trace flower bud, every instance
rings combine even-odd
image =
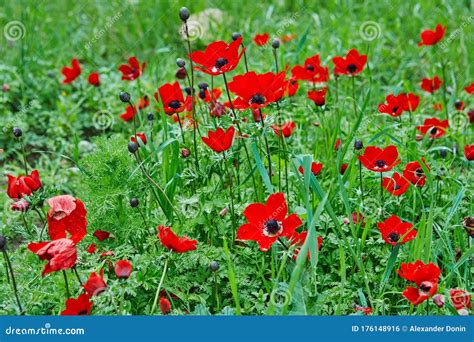
[[[227,206],[226,208],[225,206],[219,213],[220,216],[223,217],[227,214],[228,210]]]
[[[184,59],[180,58],[179,57],[176,61],[177,66],[181,68],[183,68],[185,65],[186,64]]]
[[[208,84],[204,82],[200,82],[198,85],[199,88],[205,90],[208,88]]]
[[[237,32],[233,32],[235,33],[232,33],[232,38],[234,41],[240,38],[241,36],[241,34]]]
[[[137,198],[134,198],[130,199],[130,206],[133,208],[137,207],[139,204],[139,200]]]
[[[131,97],[129,93],[127,92],[122,92],[119,94],[120,100],[124,103],[129,103],[131,99]]]
[[[187,75],[186,69],[184,67],[180,67],[182,68],[177,69],[176,74],[175,73],[176,78],[181,79],[186,79]]]
[[[190,15],[190,14],[189,10],[185,7],[182,7],[179,12],[179,16],[182,21],[185,22],[189,19]]]
[[[13,135],[17,138],[20,138],[22,135],[22,130],[20,128],[16,127],[14,127],[12,131],[13,131]]]
[[[147,117],[148,121],[153,121],[154,119],[154,114],[150,112],[150,113],[147,114]]]
[[[363,147],[363,143],[360,139],[356,139],[354,143],[354,149],[358,151],[362,149]]]
[[[2,235],[0,235],[0,252],[5,252],[6,250],[6,243],[7,245],[6,237]]]
[[[211,262],[209,267],[212,272],[216,272],[219,268],[219,266],[218,262],[214,261]]]
[[[433,296],[433,302],[440,308],[444,306],[445,302],[445,296],[440,294],[437,294]]]
[[[181,156],[184,158],[186,158],[190,156],[190,152],[187,148],[183,148],[181,151]]]
[[[9,91],[10,89],[10,88],[9,84],[5,83],[4,83],[2,87],[2,91],[5,93]]]
[[[129,152],[133,154],[138,150],[138,144],[135,142],[129,142],[128,147]]]
[[[280,43],[279,39],[274,39],[272,42],[272,46],[274,49],[278,49],[280,47]]]

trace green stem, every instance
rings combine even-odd
[[[16,281],[12,266],[7,253],[5,249],[3,252],[7,265],[7,274],[9,270],[11,276],[12,282],[13,287],[16,300],[19,308],[20,314],[23,314],[23,311],[19,297],[18,292]]]
[[[67,299],[71,298],[69,287],[66,271],[64,269],[62,272],[64,280],[66,291],[66,293]]]
[[[161,288],[163,284],[166,274],[168,266],[168,263],[170,256],[168,256],[165,261],[164,269],[159,283],[158,285],[154,299],[154,300],[150,314],[151,315],[153,315],[156,309]]]

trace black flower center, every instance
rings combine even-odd
[[[265,98],[262,94],[256,93],[258,94],[253,95],[250,101],[251,104],[255,103],[261,105],[265,103]]]
[[[264,234],[268,236],[272,237],[279,234],[282,230],[283,229],[282,224],[282,223],[276,220],[272,219],[265,222],[264,227]]]
[[[416,168],[415,175],[418,177],[422,177],[424,174],[424,172],[422,168],[418,168],[417,170]]]
[[[347,66],[347,70],[349,73],[353,73],[357,71],[357,66],[354,64],[352,63]]]
[[[397,185],[395,185],[394,188],[394,190],[397,190],[401,188],[401,186]]]
[[[382,168],[386,166],[386,162],[383,160],[377,160],[375,164],[377,165],[375,166]]]
[[[436,131],[438,131],[436,127],[433,127],[430,131],[431,134],[434,135],[438,132]]]
[[[428,281],[424,281],[420,284],[419,289],[419,291],[421,295],[425,295],[429,293],[433,286],[434,285],[430,282]]]
[[[389,241],[394,242],[398,242],[400,238],[400,234],[396,232],[391,232],[388,236]]]
[[[228,60],[222,57],[221,57],[217,59],[215,63],[215,67],[219,69],[221,68],[228,63]]]
[[[181,107],[181,103],[177,100],[172,100],[174,101],[169,102],[168,106],[173,109],[175,109],[175,110],[180,108]]]
[[[87,315],[87,310],[82,310],[78,312],[78,315]]]
[[[392,113],[396,113],[398,111],[399,107],[397,106],[395,106],[394,108],[393,106]]]
[[[306,70],[311,71],[311,72],[314,71],[314,67],[311,65],[307,65],[306,68]]]

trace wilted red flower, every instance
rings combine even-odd
[[[242,75],[236,75],[228,85],[230,91],[239,97],[232,102],[235,107],[244,109],[249,108],[261,108],[266,106],[270,103],[280,100],[284,93],[286,84],[285,83],[285,70],[277,74],[270,72],[262,74],[257,74],[254,72],[248,72]]]
[[[9,197],[15,200],[19,200],[24,196],[29,196],[35,191],[41,188],[42,184],[40,180],[39,173],[37,170],[33,170],[30,175],[24,176],[20,175],[17,177],[12,176],[8,174],[7,175],[8,180],[7,193]]]
[[[386,103],[379,104],[378,108],[378,112],[387,114],[393,117],[397,117],[401,115],[403,110],[404,103],[406,102],[406,97],[402,94],[396,96],[392,94],[389,94],[386,98]]]
[[[441,79],[437,76],[436,75],[433,79],[425,78],[423,78],[421,83],[420,85],[421,89],[422,89],[429,93],[433,93],[439,89],[441,84],[443,83]]]
[[[243,213],[246,218],[248,223],[241,225],[237,233],[237,238],[241,240],[250,240],[255,241],[259,244],[260,250],[267,251],[274,242],[280,237],[285,237],[290,238],[294,233],[296,228],[300,227],[302,223],[301,219],[294,213],[287,216],[288,208],[283,193],[276,193],[269,196],[265,204],[259,203],[253,203],[247,206]]]
[[[170,301],[166,298],[165,297],[161,297],[159,302],[160,310],[163,315],[167,315],[167,314],[171,313],[171,305]]]
[[[148,144],[147,143],[147,139],[145,133],[136,133],[137,137],[143,144],[144,145]],[[136,142],[138,145],[138,143],[135,138],[135,136],[131,136],[130,141],[132,142]]]
[[[434,45],[441,41],[444,36],[446,30],[446,26],[442,26],[441,24],[437,24],[435,30],[426,30],[422,31],[420,35],[422,41],[418,43],[418,46],[429,46]]]
[[[321,171],[323,167],[323,165],[322,163],[312,162],[311,167],[311,172],[312,172],[314,176],[318,175]],[[304,174],[304,170],[302,166],[300,165],[298,169],[298,171],[302,174]]]
[[[88,83],[93,86],[97,86],[96,87],[100,86],[100,82],[99,73],[95,72],[93,72],[89,74],[88,79]]]
[[[453,305],[456,310],[459,310],[464,308],[469,309],[471,308],[471,296],[467,291],[458,289],[451,289],[449,292]]]
[[[217,127],[216,131],[208,130],[208,137],[201,137],[202,141],[214,151],[219,153],[228,150],[231,146],[233,141],[235,130],[234,126],[230,126],[225,132],[221,127]]]
[[[465,145],[464,150],[464,154],[467,160],[471,161],[474,160],[474,145]]]
[[[101,242],[110,237],[110,232],[102,230],[98,229],[100,230],[96,230],[93,234],[93,236],[97,238],[99,242]]]
[[[117,278],[122,279],[128,279],[130,276],[132,272],[132,267],[131,263],[127,260],[118,260],[115,265],[114,271]]]
[[[61,312],[61,315],[90,315],[93,304],[90,300],[91,295],[85,294],[80,294],[77,299],[72,298],[66,299],[66,309]]]
[[[48,204],[52,208],[47,212],[48,230],[51,239],[54,240],[67,237],[66,232],[71,234],[70,239],[75,243],[77,243],[83,239],[87,232],[87,225],[86,216],[87,212],[82,201],[69,195],[61,195],[53,197],[48,200]]]
[[[383,222],[377,223],[377,226],[382,235],[382,237],[385,242],[394,246],[397,244],[403,244],[409,241],[414,239],[416,237],[417,231],[412,228],[414,224],[407,222],[401,221],[400,218],[395,215],[392,215],[387,219]]]
[[[398,173],[396,171],[392,176],[391,178],[385,177],[383,178],[382,183],[382,187],[384,188],[393,195],[395,196],[399,196],[405,193],[407,190],[410,184],[410,182]]]
[[[439,119],[435,118],[429,118],[424,121],[423,125],[415,127],[421,134],[426,135],[428,132],[431,139],[438,138],[444,135],[449,125],[448,120],[444,120],[440,121]]]
[[[76,264],[77,256],[77,250],[74,242],[70,239],[62,238],[48,242],[32,243],[28,244],[28,249],[39,256],[40,260],[48,260],[48,262],[45,266],[42,273],[42,277],[49,273],[61,270],[71,269]]]
[[[294,96],[296,93],[299,87],[299,85],[298,80],[297,80],[292,77],[286,83],[286,90],[285,94],[290,97]]]
[[[468,86],[467,86],[464,88],[467,93],[469,94],[473,94],[474,92],[474,82],[473,82]]]
[[[126,108],[126,112],[120,115],[119,114],[120,119],[121,119],[126,122],[128,122],[132,120],[134,116],[138,114],[138,112],[136,108],[136,106],[131,107],[133,106],[128,105]]]
[[[11,210],[14,211],[27,212],[29,208],[29,202],[23,198],[19,200],[15,200],[11,205]]]
[[[130,57],[128,60],[129,64],[124,64],[120,65],[118,69],[122,74],[122,80],[126,80],[131,81],[136,79],[143,73],[145,69],[146,63],[143,63],[141,67],[140,64],[136,57]]]
[[[435,294],[437,290],[440,273],[440,269],[435,264],[431,263],[425,264],[419,260],[417,260],[413,263],[402,263],[400,268],[398,271],[399,276],[411,282],[415,283],[418,287],[407,287],[403,293],[404,297],[408,299],[413,305],[418,305]]]
[[[214,42],[208,45],[204,51],[196,51],[187,57],[194,61],[192,62],[198,65],[194,68],[212,76],[219,75],[235,69],[239,62],[245,50],[243,47],[239,53],[239,51],[242,41],[241,37],[236,40],[228,44],[223,41]]]
[[[96,244],[90,244],[86,250],[87,253],[91,254],[95,253],[97,246]]]
[[[384,172],[389,171],[400,162],[397,149],[394,145],[390,145],[383,149],[373,146],[368,146],[362,155],[358,156],[358,158],[364,166],[368,169],[372,171],[379,172]]]
[[[316,106],[321,106],[325,105],[325,98],[327,90],[327,87],[325,87],[320,90],[316,90],[308,91],[308,98],[314,102]]]
[[[187,237],[179,237],[172,231],[170,227],[165,227],[161,225],[158,228],[159,232],[157,236],[163,245],[163,246],[172,251],[178,253],[184,253],[188,251],[196,250],[196,246],[197,242],[196,240],[191,240]]]
[[[172,114],[179,113],[185,110],[186,106],[186,103],[184,99],[182,91],[178,82],[172,83],[174,84],[167,83],[163,85],[158,89],[163,105],[165,113],[169,115]]]
[[[290,239],[290,243],[291,245],[295,245],[301,247],[303,246],[306,240],[308,233],[308,231],[304,231],[300,233],[294,232]],[[320,250],[323,242],[323,238],[319,235],[317,238],[317,245],[318,251]],[[294,250],[294,256],[297,257],[300,251],[300,248],[298,248]],[[307,258],[310,259],[310,249],[308,249],[307,254]]]
[[[296,124],[292,121],[291,121],[284,123],[282,126],[274,125],[271,126],[274,131],[274,132],[276,135],[280,135],[280,132],[286,138],[290,137],[296,127]]]
[[[365,307],[355,304],[354,306],[354,310],[358,311],[362,311],[366,316],[372,313],[372,308],[370,307]]]
[[[92,272],[89,277],[87,281],[83,286],[87,294],[91,295],[92,296],[97,296],[103,292],[107,289],[107,286],[103,278],[103,270],[101,270],[99,276],[96,272]]]
[[[61,69],[61,73],[62,73],[64,77],[63,82],[64,84],[68,84],[74,81],[81,73],[81,68],[78,60],[76,59],[72,59],[71,61],[72,67],[68,67],[66,66]]]
[[[425,173],[423,169],[418,161],[414,161],[409,163],[408,163],[403,171],[403,177],[405,178],[413,184],[419,187],[423,187],[425,183],[426,177]],[[421,160],[429,172],[430,170],[429,166],[425,163],[425,162],[423,158]]]
[[[335,75],[346,75],[353,76],[358,74],[363,71],[367,62],[367,55],[360,55],[356,49],[351,49],[347,54],[345,58],[337,56],[332,59],[335,67],[334,72]]]
[[[268,44],[267,43],[269,39],[269,34],[267,33],[263,33],[261,34],[256,34],[254,38],[253,39],[254,43],[258,46],[262,46],[266,44]]]
[[[313,56],[306,59],[303,66],[297,65],[291,69],[292,79],[297,80],[302,80],[309,81],[313,83],[326,82],[329,80],[329,72],[327,67],[322,67],[319,54]]]
[[[141,110],[148,107],[150,103],[150,100],[148,95],[144,95],[139,101],[138,104],[138,108]]]

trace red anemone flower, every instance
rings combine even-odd
[[[335,75],[346,75],[353,76],[358,74],[363,71],[367,62],[367,55],[360,55],[356,49],[351,49],[347,54],[345,58],[337,56],[332,59],[335,67],[334,72]]]
[[[341,175],[344,175],[348,167],[348,164],[347,163],[343,163],[341,166],[339,171]]]
[[[77,250],[74,243],[71,239],[63,238],[47,242],[32,243],[28,244],[28,249],[39,256],[40,260],[48,260],[48,263],[44,267],[42,274],[42,277],[49,273],[61,270],[69,269],[75,266],[77,258]]]
[[[474,92],[474,82],[473,82],[468,86],[467,86],[464,88],[467,93],[469,94],[473,94]]]
[[[69,195],[61,195],[53,197],[48,200],[48,204],[52,208],[47,212],[48,230],[51,239],[54,240],[67,237],[66,232],[71,234],[70,239],[75,243],[77,243],[83,239],[87,232],[87,223],[86,216],[87,212],[82,201]]]
[[[64,78],[63,82],[64,84],[68,84],[74,81],[81,73],[81,68],[78,60],[76,59],[72,59],[71,61],[72,67],[68,67],[66,66],[61,69],[61,73],[63,74]]]
[[[19,200],[24,196],[29,196],[35,191],[41,188],[42,184],[40,178],[38,170],[33,170],[30,175],[24,176],[20,175],[17,177],[12,176],[8,174],[7,175],[8,180],[7,193],[9,197],[15,200]]]
[[[433,79],[425,78],[423,78],[421,83],[420,85],[421,89],[425,90],[427,92],[432,94],[439,89],[441,84],[443,83],[441,79],[437,76],[436,75]]]
[[[111,234],[110,233],[110,232],[102,230],[98,229],[100,230],[96,230],[93,234],[93,236],[97,238],[99,242],[101,242],[109,238]]]
[[[401,115],[404,108],[404,103],[405,105],[406,100],[405,96],[402,94],[396,96],[392,94],[389,94],[386,98],[386,103],[379,104],[378,110],[380,113],[384,113],[389,115],[393,117],[397,117]]]
[[[290,239],[290,244],[293,245],[301,247],[303,246],[307,237],[309,231],[305,231],[300,233],[295,232],[291,238]],[[323,242],[323,238],[321,236],[317,236],[317,246],[319,252],[320,250]],[[294,250],[294,256],[297,257],[300,251],[300,248],[298,248]],[[310,258],[310,249],[308,249],[307,254],[308,261]]]
[[[453,105],[455,109],[459,111],[463,111],[464,109],[464,105],[465,107],[464,101],[458,100],[456,100]]]
[[[172,114],[179,113],[185,110],[186,106],[186,103],[184,99],[182,91],[178,82],[172,84],[168,83],[163,85],[158,89],[163,105],[165,113],[169,115]]]
[[[409,94],[400,94],[402,95],[401,100],[402,106],[404,111],[410,111],[412,112],[416,110],[419,104],[420,98],[420,97],[412,93],[407,93]]]
[[[228,85],[229,90],[233,93],[239,97],[233,101],[233,105],[237,108],[239,107],[243,109],[252,108],[261,108],[266,106],[270,103],[280,100],[284,93],[285,89],[285,70],[277,74],[270,72],[263,74],[257,74],[254,72],[248,72],[242,75],[236,75]]]
[[[358,158],[365,167],[369,170],[377,172],[384,172],[389,171],[400,162],[397,149],[394,145],[390,145],[383,149],[373,146],[368,146],[362,155],[358,156]]]
[[[220,127],[215,130],[217,131],[211,131],[213,130],[208,131],[208,137],[201,137],[202,141],[214,151],[219,153],[228,150],[231,146],[233,141],[235,130],[234,126],[231,126],[225,131]]]
[[[444,135],[449,125],[448,120],[444,120],[440,121],[439,119],[435,118],[429,118],[424,121],[423,125],[415,127],[421,134],[425,135],[428,133],[430,139],[438,138]]]
[[[138,104],[138,108],[141,110],[148,107],[150,103],[150,100],[148,95],[144,95],[139,101]]]
[[[212,93],[207,89],[199,93],[199,98],[203,100],[203,101],[207,103],[211,103],[216,102],[216,101],[222,94],[222,90],[218,88],[214,88],[212,91]],[[200,96],[203,95],[203,97]]]
[[[388,191],[390,193],[395,196],[399,196],[405,193],[407,190],[410,184],[410,182],[398,173],[396,171],[392,176],[391,178],[385,177],[383,178],[382,183],[382,187]]]
[[[299,87],[299,85],[298,80],[297,80],[292,77],[287,81],[287,85],[285,94],[290,97],[294,96],[296,93]]]
[[[214,42],[208,45],[204,51],[196,51],[187,56],[193,61],[193,63],[199,65],[194,68],[212,76],[219,75],[235,69],[239,62],[245,50],[243,47],[239,53],[239,51],[242,41],[241,37],[236,40],[228,44],[223,41]]]
[[[274,131],[274,132],[276,135],[280,135],[280,132],[286,138],[290,137],[296,127],[296,125],[293,121],[289,121],[280,126],[276,125],[273,125],[271,126]]]
[[[323,165],[322,163],[312,162],[311,167],[311,171],[314,176],[318,175],[321,171],[323,167]],[[304,170],[302,166],[300,165],[298,169],[298,171],[302,174],[304,174]]]
[[[397,244],[403,244],[415,238],[418,232],[412,228],[414,224],[407,222],[401,221],[400,218],[395,215],[392,215],[387,219],[383,222],[377,223],[377,226],[382,235],[382,237],[385,242],[394,246]]]
[[[130,276],[132,272],[132,267],[131,263],[127,260],[118,260],[115,265],[114,271],[117,278],[122,279],[128,279]]]
[[[403,296],[407,299],[414,305],[418,305],[435,294],[437,290],[440,273],[440,269],[435,264],[431,263],[425,264],[419,260],[417,260],[413,263],[402,263],[400,268],[398,271],[399,276],[411,282],[415,283],[417,287],[407,287],[403,293]]]
[[[256,34],[254,38],[253,39],[254,43],[258,46],[262,46],[266,45],[269,39],[269,34],[267,33],[263,33],[261,34]]]
[[[167,315],[167,314],[171,313],[171,305],[170,301],[166,298],[165,297],[161,297],[159,302],[160,310],[163,315]]]
[[[97,86],[96,87],[100,86],[100,82],[99,73],[95,72],[93,72],[89,74],[88,79],[88,83],[93,86]]]
[[[426,177],[425,173],[423,169],[418,161],[414,161],[409,163],[405,166],[405,167],[403,171],[403,177],[407,179],[411,183],[419,187],[423,187],[425,183],[426,179]],[[424,159],[422,158],[422,162],[427,169],[429,172],[430,170],[429,166],[425,163]]]
[[[456,310],[465,309],[463,308],[470,309],[471,307],[471,296],[467,291],[458,289],[451,289],[449,292],[453,305]]]
[[[304,80],[309,81],[313,83],[327,82],[329,79],[329,72],[327,67],[322,67],[319,54],[313,56],[306,59],[303,66],[299,65],[295,66],[291,69],[292,79],[297,80]]]
[[[325,105],[325,98],[327,90],[327,87],[325,87],[320,90],[316,90],[308,91],[308,98],[313,101],[314,101],[315,105],[320,107],[321,106]]]
[[[85,294],[80,294],[77,299],[72,298],[66,299],[66,309],[61,312],[61,315],[90,315],[93,304],[90,300],[91,295]]]
[[[143,73],[145,69],[146,63],[143,63],[140,67],[140,64],[136,57],[130,57],[128,60],[129,64],[124,64],[120,65],[118,69],[122,74],[122,80],[126,80],[131,81],[136,79]]]
[[[465,145],[464,150],[464,154],[467,160],[471,161],[474,160],[474,145]]]
[[[172,231],[170,227],[165,227],[161,225],[158,228],[159,232],[158,237],[163,245],[163,246],[172,251],[178,253],[184,253],[188,251],[196,250],[196,246],[197,242],[196,240],[191,240],[187,237],[179,237]]]
[[[259,245],[260,250],[267,251],[274,242],[280,237],[285,237],[289,238],[294,235],[295,230],[302,225],[301,219],[294,213],[287,216],[288,209],[283,193],[276,193],[269,196],[265,204],[259,203],[254,203],[247,206],[243,213],[246,218],[248,223],[241,225],[237,233],[237,238],[241,240],[249,240],[256,241]]]
[[[103,278],[103,271],[102,269],[99,276],[96,272],[92,272],[89,277],[87,281],[83,286],[87,294],[91,295],[92,296],[97,296],[103,292],[107,289],[107,286]]]
[[[366,316],[372,313],[372,311],[373,311],[371,307],[365,307],[355,304],[354,305],[354,310],[363,312]]]
[[[136,134],[138,139],[144,144],[142,145],[146,145],[147,143],[147,141],[145,133],[138,133]],[[138,143],[135,138],[135,136],[132,136],[130,139],[131,142],[136,142],[138,145]]]
[[[426,30],[422,31],[420,35],[422,41],[418,43],[418,46],[429,46],[434,45],[441,41],[444,36],[446,30],[446,26],[442,26],[441,24],[437,24],[435,30]]]
[[[92,254],[96,252],[97,245],[95,244],[90,244],[86,250],[87,253]]]
[[[138,114],[136,107],[136,106],[131,107],[133,106],[128,105],[126,108],[126,112],[120,115],[119,114],[120,119],[121,119],[126,122],[128,122],[132,120],[134,116]]]

